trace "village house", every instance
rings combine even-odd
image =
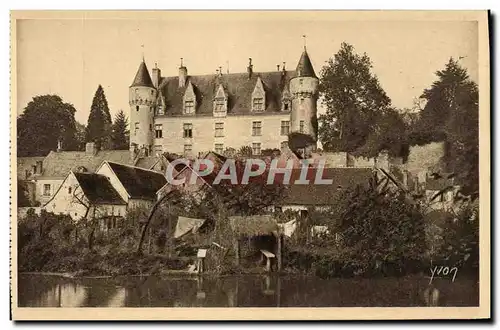
[[[86,172],[93,173],[106,160],[122,164],[133,165],[138,167],[162,172],[166,168],[165,161],[159,156],[152,156],[144,157],[131,154],[129,150],[97,150],[94,143],[86,143],[86,151],[63,151],[60,147],[55,151],[51,151],[46,157],[17,157],[17,177],[19,182],[25,187],[29,198],[35,203],[46,204],[55,194],[70,171],[79,172]]]
[[[112,185],[106,176],[93,173],[76,172],[70,171],[50,200],[42,207],[47,211],[57,214],[68,214],[74,220],[85,219],[97,219],[110,216],[123,217],[126,212],[127,205]]]
[[[156,171],[144,169],[137,167],[117,163],[109,161],[104,161],[96,171],[96,173],[107,177],[112,185],[127,205],[127,211],[132,209],[141,207],[146,208],[150,208],[156,200],[158,190],[166,184],[166,179],[163,174]]]

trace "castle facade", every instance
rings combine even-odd
[[[244,146],[252,147],[252,154],[259,155],[263,149],[282,149],[286,147],[289,132],[298,132],[306,134],[317,140],[317,118],[318,80],[305,47],[295,70],[286,70],[285,66],[272,72],[254,72],[251,58],[246,72],[224,74],[220,68],[215,75],[189,75],[186,67],[181,63],[178,76],[162,77],[160,69],[155,65],[150,74],[143,59],[129,90],[130,120],[130,148],[133,153],[147,155],[167,152],[195,156],[202,152],[213,151],[221,154],[227,148],[239,149]]]

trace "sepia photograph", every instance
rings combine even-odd
[[[490,317],[490,66],[488,11],[11,11],[11,304],[13,320],[105,320],[350,319],[473,319]]]

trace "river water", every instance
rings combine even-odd
[[[447,278],[434,279],[430,288],[428,278],[417,276],[397,278],[363,279],[323,279],[307,276],[232,276],[213,278],[183,277],[152,277],[86,278],[69,279],[57,276],[50,276],[21,274],[18,278],[18,297],[19,307],[356,307],[384,307],[439,306],[479,306],[479,285],[477,280],[456,278],[454,282]],[[428,300],[429,292],[439,292],[438,297],[433,303]]]

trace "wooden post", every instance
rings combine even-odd
[[[235,262],[237,266],[239,266],[240,258],[239,239],[238,235],[235,239],[234,245],[235,251]]]
[[[282,240],[282,236],[280,232],[278,232],[277,237],[277,243],[278,243],[276,256],[277,260],[277,271],[280,272],[282,268],[282,244],[283,246]]]

